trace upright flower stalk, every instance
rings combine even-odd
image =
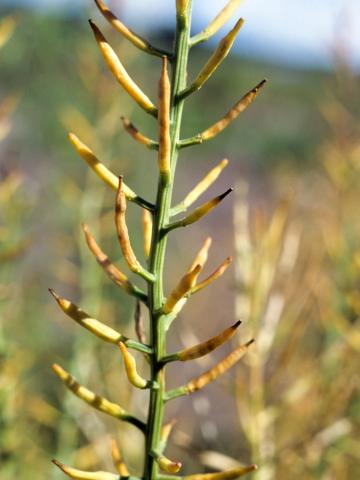
[[[205,266],[212,240],[208,237],[190,266],[173,288],[164,288],[164,269],[167,240],[172,231],[196,222],[209,213],[231,192],[231,188],[188,213],[181,220],[174,220],[173,216],[186,211],[216,180],[229,161],[223,160],[216,166],[196,185],[179,205],[171,205],[178,156],[181,148],[210,139],[230,124],[255,98],[264,81],[247,94],[219,121],[192,139],[182,140],[180,136],[184,105],[191,94],[200,89],[226,57],[243,22],[239,19],[233,28],[223,39],[192,84],[186,84],[189,53],[192,46],[206,40],[220,28],[240,2],[230,1],[206,30],[194,37],[190,37],[192,0],[176,0],[176,29],[173,52],[167,52],[152,46],[124,25],[100,0],[95,1],[103,15],[116,30],[140,50],[162,59],[157,106],[153,103],[126,71],[117,55],[94,22],[90,23],[101,52],[110,70],[123,88],[145,112],[157,118],[158,126],[158,138],[154,140],[146,137],[127,119],[122,118],[125,129],[146,148],[157,149],[159,175],[155,204],[143,199],[124,183],[122,176],[117,176],[98,160],[94,153],[73,134],[68,137],[76,151],[103,181],[116,191],[114,202],[116,231],[124,258],[130,271],[146,281],[146,291],[141,289],[113,264],[97,244],[86,225],[84,231],[89,248],[105,272],[122,290],[137,299],[135,319],[136,340],[129,339],[93,318],[71,302],[51,291],[63,311],[80,325],[99,338],[119,348],[129,382],[136,388],[148,389],[150,393],[147,420],[139,419],[116,404],[92,392],[80,384],[58,364],[53,367],[56,374],[71,391],[81,399],[104,413],[132,424],[145,434],[145,458],[142,479],[149,480],[178,478],[215,480],[234,479],[254,470],[256,466],[241,467],[220,473],[176,476],[182,466],[181,462],[168,459],[165,454],[166,445],[173,423],[163,425],[165,403],[174,398],[195,392],[217,378],[242,358],[253,340],[241,345],[206,372],[182,386],[171,390],[166,390],[165,377],[166,366],[173,361],[190,361],[210,353],[230,339],[240,325],[239,321],[208,340],[174,353],[168,353],[166,347],[166,334],[175,318],[191,296],[222,275],[232,260],[228,258],[209,276],[198,283],[198,278]],[[142,207],[145,254],[148,265],[142,265],[132,247],[126,223],[126,201],[131,201]],[[130,474],[115,443],[111,449],[117,474],[102,472],[83,472],[54,461],[57,466],[71,478],[103,480],[125,478]],[[146,355],[150,365],[150,378],[143,378],[130,351],[132,348]],[[148,336],[144,330],[141,303],[145,304],[149,312]]]

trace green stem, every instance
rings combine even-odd
[[[165,379],[164,370],[164,365],[161,360],[166,355],[164,316],[160,313],[164,302],[163,276],[167,239],[164,229],[169,222],[173,185],[178,153],[178,147],[183,109],[183,100],[178,100],[178,94],[185,88],[189,48],[191,9],[192,0],[190,0],[186,17],[177,18],[177,23],[173,58],[172,87],[172,102],[170,114],[171,120],[171,170],[169,174],[160,174],[154,214],[153,232],[150,259],[150,271],[155,277],[155,282],[148,285],[148,292],[150,319],[150,344],[154,352],[151,358],[151,380],[159,385],[159,389],[151,391],[147,423],[147,431],[145,449],[144,480],[154,480],[158,478],[158,466],[153,453],[159,450],[161,444],[160,435],[164,412]]]

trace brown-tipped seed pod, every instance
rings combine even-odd
[[[112,72],[119,83],[125,90],[138,104],[142,108],[148,113],[152,114],[153,116],[157,116],[157,110],[155,106],[128,74],[120,60],[99,29],[93,21],[89,19],[89,22],[100,50],[109,68]]]
[[[148,148],[152,149],[155,147],[156,143],[141,133],[130,120],[122,116],[121,118],[124,128],[136,141],[145,146]]]
[[[211,237],[207,237],[204,243],[196,255],[188,271],[192,271],[196,266],[196,265],[200,265],[203,270],[204,266],[207,261],[208,257],[208,253],[212,243],[212,241]]]
[[[153,226],[151,213],[146,209],[143,209],[142,214],[143,233],[144,245],[144,249],[145,257],[148,258],[150,254],[152,237],[152,226]]]
[[[110,171],[106,166],[102,164],[91,150],[91,149],[84,144],[74,133],[69,133],[68,137],[71,143],[76,151],[81,157],[93,170],[103,181],[115,190],[118,188],[119,181],[117,176]],[[129,200],[134,199],[137,195],[130,188],[124,185],[124,189],[126,196]]]
[[[208,214],[228,195],[234,190],[230,187],[227,191],[198,207],[189,215],[185,218],[171,224],[167,227],[168,231],[169,231],[175,228],[187,226],[199,220],[204,216]]]
[[[72,392],[79,398],[93,407],[102,412],[114,417],[121,419],[125,419],[127,416],[127,412],[117,404],[114,403],[96,394],[90,390],[83,386],[78,383],[73,376],[72,376],[58,364],[53,364],[52,367],[55,373],[66,386]]]
[[[229,470],[220,472],[203,474],[199,474],[191,475],[183,477],[183,480],[234,480],[239,477],[243,476],[257,469],[257,465],[250,465],[252,466],[240,467],[234,468]]]
[[[191,381],[185,386],[185,391],[188,393],[192,393],[203,388],[228,370],[243,357],[246,352],[248,348],[254,341],[253,339],[245,344],[239,346],[232,352],[216,365],[212,368]]]
[[[118,480],[118,475],[111,473],[103,471],[92,472],[88,472],[76,469],[63,464],[58,461],[54,459],[51,461],[69,477],[76,480]]]
[[[149,42],[144,39],[135,33],[123,24],[105,4],[100,0],[95,0],[95,2],[100,11],[106,19],[118,32],[135,46],[141,50],[146,52],[152,55],[161,56],[163,55],[163,52],[150,45]]]
[[[195,202],[218,178],[224,168],[228,165],[228,159],[223,159],[218,165],[211,170],[188,194],[183,201],[184,208],[187,208]]]
[[[184,298],[187,293],[189,293],[194,286],[198,275],[201,270],[201,265],[196,265],[194,269],[187,273],[183,276],[178,284],[168,297],[166,302],[163,308],[163,313],[168,314],[174,311],[174,313],[179,311],[179,304]]]
[[[161,470],[167,473],[178,473],[182,467],[182,463],[180,462],[176,462],[172,461],[163,455],[159,455],[156,459],[159,466]]]
[[[158,110],[159,144],[158,162],[160,173],[168,173],[170,170],[170,152],[171,148],[170,131],[170,107],[171,89],[167,66],[167,57],[163,57],[162,70],[159,85],[158,102],[159,100]]]
[[[93,318],[84,311],[78,307],[78,306],[55,293],[53,289],[48,289],[53,296],[65,314],[74,320],[79,324],[100,338],[110,343],[116,344],[124,338],[123,335],[108,326]]]
[[[151,387],[149,386],[152,384],[140,376],[137,372],[135,359],[130,353],[123,342],[119,342],[119,347],[122,354],[126,370],[127,376],[131,384],[138,388],[143,389]]]
[[[142,270],[142,268],[135,255],[131,246],[127,227],[125,218],[126,208],[126,202],[125,193],[123,187],[123,178],[119,176],[119,186],[117,191],[115,211],[115,223],[118,235],[119,242],[125,259],[129,267],[133,272],[138,273]]]
[[[207,27],[198,34],[191,38],[191,46],[205,41],[208,39],[221,29],[224,24],[231,18],[233,14],[240,5],[243,0],[230,0],[225,6]]]
[[[107,274],[112,281],[116,284],[122,288],[128,289],[129,284],[127,276],[111,263],[108,257],[101,249],[95,240],[91,233],[87,224],[82,224],[82,226],[85,236],[86,241],[89,249],[96,259],[97,261]]]
[[[193,83],[185,90],[183,95],[180,94],[180,96],[186,96],[191,93],[200,89],[215,71],[221,63],[227,56],[233,44],[240,29],[244,25],[244,21],[241,17],[237,22],[233,28],[219,43],[216,49],[200,72],[199,73]]]
[[[114,465],[117,472],[122,476],[127,477],[130,475],[125,463],[124,463],[118,444],[115,439],[112,439],[111,444],[111,453]]]
[[[185,349],[177,353],[178,360],[182,361],[186,361],[196,359],[208,354],[216,349],[222,345],[232,337],[241,323],[240,320],[233,325],[212,338],[193,347]]]
[[[232,257],[227,257],[221,265],[208,277],[204,280],[198,284],[194,286],[191,293],[195,293],[203,289],[209,285],[218,278],[223,275],[229,266],[232,261]]]

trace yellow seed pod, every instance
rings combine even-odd
[[[215,71],[223,60],[226,58],[233,44],[240,29],[244,25],[244,21],[241,17],[235,25],[231,31],[220,41],[216,49],[200,72],[199,73],[189,89],[191,91],[199,90],[203,85]]]
[[[88,315],[88,314],[73,303],[58,295],[52,289],[48,289],[53,296],[57,302],[64,313],[74,320],[79,324],[100,338],[110,343],[116,344],[123,339],[123,335],[106,325]]]
[[[186,12],[188,7],[189,1],[190,0],[176,0],[176,12],[178,16],[182,16],[185,15]]]
[[[96,259],[99,264],[104,270],[111,280],[117,285],[127,291],[131,291],[131,285],[128,280],[127,276],[120,271],[117,267],[111,263],[108,257],[101,249],[90,232],[89,228],[85,223],[82,226],[85,236],[86,241],[89,249]]]
[[[122,354],[123,358],[128,379],[129,379],[130,383],[138,388],[143,389],[149,387],[149,382],[140,376],[137,372],[136,365],[136,361],[134,357],[130,353],[123,342],[119,342],[119,347]]]
[[[98,395],[93,392],[87,388],[81,385],[76,381],[74,377],[70,375],[67,371],[57,364],[53,364],[52,367],[55,373],[70,391],[71,391],[79,398],[93,407],[100,411],[109,415],[117,418],[122,419],[127,416],[127,412],[117,404],[111,402],[105,398]]]
[[[145,146],[148,148],[152,148],[153,144],[152,140],[141,133],[130,120],[122,116],[121,118],[123,125],[125,129],[136,141]]]
[[[167,68],[167,58],[163,56],[162,70],[159,85],[159,93],[158,98],[159,102],[158,115],[159,139],[158,166],[161,173],[168,173],[170,170],[170,152],[171,148],[170,131],[170,110],[171,88]]]
[[[125,90],[138,104],[142,108],[147,112],[155,116],[157,115],[157,109],[151,101],[142,91],[139,87],[128,74],[118,57],[101,32],[94,22],[90,20],[89,22],[100,50],[109,68],[112,72],[119,83]]]
[[[183,477],[184,480],[234,480],[239,477],[243,476],[253,471],[257,470],[257,465],[249,465],[251,466],[233,468],[229,470],[220,472],[203,474],[196,474]]]
[[[236,363],[242,358],[247,351],[248,347],[255,341],[253,339],[245,344],[239,346],[232,352],[216,365],[212,368],[191,381],[185,386],[187,393],[192,393],[203,388],[228,370]]]
[[[152,237],[152,216],[150,212],[146,209],[143,209],[142,212],[143,235],[144,243],[144,249],[145,257],[148,258],[150,254]]]
[[[201,270],[201,265],[196,265],[194,269],[187,273],[183,276],[178,284],[168,297],[166,302],[163,308],[163,312],[166,314],[177,311],[176,306],[178,309],[178,303],[185,299],[183,298],[194,286],[198,275]]]
[[[9,16],[2,18],[0,22],[0,49],[6,44],[11,37],[16,26],[16,20],[14,16]]]
[[[164,455],[160,455],[157,459],[157,462],[161,470],[162,470],[168,473],[175,473],[179,472],[182,466],[182,462],[175,462],[170,460],[166,457]]]
[[[131,246],[125,217],[126,209],[126,202],[125,193],[123,187],[123,181],[122,177],[119,177],[119,186],[117,191],[115,211],[115,223],[117,231],[119,242],[125,259],[129,267],[132,271],[137,273],[141,271],[141,266],[137,259]]]
[[[212,241],[211,237],[207,237],[204,243],[196,255],[193,262],[190,267],[188,271],[194,270],[193,269],[197,266],[195,265],[200,265],[202,270],[208,258],[208,253],[212,243]]]
[[[195,211],[180,221],[182,226],[186,226],[191,224],[199,220],[204,216],[210,213],[225,197],[234,190],[231,188],[227,190],[227,191],[211,200],[202,205],[194,210]]]
[[[203,289],[209,285],[218,278],[223,275],[231,263],[232,261],[232,257],[227,257],[224,261],[211,275],[201,282],[192,288],[192,293],[195,293]]]
[[[193,45],[200,42],[205,41],[210,37],[220,30],[225,23],[231,18],[236,10],[244,0],[230,0],[225,6],[207,27],[198,34],[191,39],[191,44]]]
[[[223,170],[229,163],[227,159],[223,159],[218,165],[211,170],[188,194],[184,199],[183,203],[186,208],[192,204],[212,185],[217,179]]]
[[[182,361],[186,361],[196,359],[210,353],[230,339],[235,333],[241,322],[239,321],[233,325],[214,337],[193,347],[182,350],[183,351],[178,352],[178,360]]]
[[[106,5],[100,0],[95,0],[95,2],[100,11],[109,23],[123,36],[139,49],[149,53],[153,53],[154,49],[145,39],[136,34],[122,23]]]
[[[118,444],[115,439],[112,439],[111,444],[111,453],[114,465],[118,473],[122,476],[127,477],[130,475],[125,463],[124,463]]]
[[[68,137],[71,143],[76,151],[80,156],[92,169],[103,181],[115,190],[118,188],[119,181],[117,176],[110,171],[104,164],[102,164],[88,146],[87,146],[73,133],[69,133]],[[124,185],[124,189],[126,196],[129,200],[133,199],[137,196],[130,188]]]
[[[88,472],[76,469],[63,464],[58,461],[54,459],[51,461],[69,477],[76,480],[118,480],[118,475],[107,472],[102,471],[92,472]]]
[[[262,80],[259,84],[241,98],[229,111],[222,119],[210,127],[200,134],[201,140],[208,140],[212,138],[218,134],[223,130],[233,121],[254,101],[260,90],[265,84],[267,80]]]

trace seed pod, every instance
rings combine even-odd
[[[236,363],[241,359],[246,352],[248,348],[255,340],[251,340],[248,342],[238,347],[215,366],[206,372],[202,374],[185,385],[185,389],[187,393],[192,393],[203,388],[228,370]]]
[[[239,321],[233,325],[214,337],[193,347],[185,349],[177,353],[178,360],[182,361],[186,361],[196,359],[201,357],[213,351],[219,347],[231,338],[235,333],[241,322]]]
[[[128,415],[126,411],[117,404],[111,402],[105,398],[100,396],[83,386],[78,383],[73,376],[72,376],[60,366],[54,363],[52,367],[55,373],[66,386],[70,390],[79,398],[90,405],[98,410],[107,414],[114,417],[121,419],[125,419]]]
[[[141,133],[130,120],[125,117],[122,116],[121,118],[123,125],[125,129],[136,141],[150,149],[154,148],[156,142],[155,142]]]
[[[63,464],[53,458],[52,462],[68,476],[73,479],[78,480],[117,480],[119,479],[118,475],[107,472],[102,471],[94,472],[88,472],[76,469]]]
[[[151,101],[142,91],[139,87],[128,74],[118,57],[101,32],[93,21],[89,19],[89,22],[101,52],[109,68],[112,72],[119,83],[136,102],[142,108],[148,113],[154,116],[157,116],[157,109]]]
[[[119,347],[123,357],[124,362],[127,375],[130,383],[138,388],[142,389],[149,388],[152,382],[149,382],[140,376],[137,372],[136,365],[136,361],[134,357],[130,353],[123,342],[119,342]]]
[[[258,466],[254,465],[250,465],[252,466],[234,468],[226,471],[213,473],[201,474],[190,475],[183,477],[183,480],[233,480],[246,474],[256,470]]]
[[[144,249],[145,257],[148,258],[150,254],[152,237],[152,226],[153,226],[151,213],[146,209],[143,209],[142,214],[143,231],[144,245]]]
[[[241,98],[230,110],[221,120],[216,123],[200,134],[203,141],[208,140],[212,138],[218,134],[223,130],[233,121],[254,101],[260,90],[265,84],[267,80],[262,80],[259,84]]]
[[[120,475],[126,477],[130,475],[125,463],[124,463],[118,444],[115,439],[112,439],[111,444],[111,452],[113,461],[115,468]]]
[[[132,290],[131,284],[128,280],[127,276],[120,271],[117,267],[111,263],[108,257],[101,249],[90,232],[88,227],[85,223],[82,226],[85,236],[87,244],[91,252],[94,256],[99,264],[104,270],[111,280],[117,285],[129,292]]]
[[[68,300],[65,299],[56,294],[53,289],[48,289],[53,296],[57,302],[64,313],[74,320],[79,324],[100,338],[110,343],[116,344],[124,338],[123,335],[106,325],[95,319],[90,316],[76,305]]]
[[[195,293],[203,289],[209,285],[218,278],[223,275],[229,266],[232,261],[232,257],[227,257],[224,261],[211,275],[201,282],[195,286],[193,288],[191,293]]]
[[[200,72],[199,73],[193,83],[187,88],[185,92],[191,93],[200,89],[209,78],[215,71],[221,63],[227,56],[233,44],[240,29],[244,25],[244,21],[241,17],[237,22],[233,28],[219,43],[216,49]]]
[[[188,7],[189,1],[190,0],[176,0],[176,12],[179,17],[180,15],[180,17],[185,15]]]
[[[167,473],[175,473],[179,472],[182,466],[182,462],[176,462],[172,461],[163,455],[159,455],[156,459],[159,466],[161,470],[165,471]]]
[[[135,46],[141,50],[153,55],[161,56],[163,53],[155,48],[147,41],[135,33],[130,29],[124,25],[104,3],[100,0],[95,0],[95,2],[100,11],[106,19],[118,32]]]
[[[162,71],[159,83],[159,89],[158,100],[159,104],[158,113],[159,139],[159,143],[158,162],[160,173],[168,173],[170,170],[170,151],[171,147],[170,132],[170,108],[171,88],[167,68],[167,57],[163,56]]]
[[[201,265],[196,265],[194,269],[187,273],[183,276],[178,284],[168,297],[166,302],[163,308],[163,312],[166,314],[173,312],[177,312],[185,295],[191,291],[195,284],[197,276],[201,270]]]
[[[208,258],[208,254],[212,241],[211,237],[207,237],[204,243],[196,255],[193,262],[190,267],[188,271],[194,270],[193,269],[197,266],[195,265],[200,265],[202,270]]]
[[[183,203],[186,208],[195,202],[218,178],[224,168],[228,165],[228,159],[223,159],[218,165],[211,170],[188,194],[184,199]]]
[[[138,273],[143,269],[137,259],[131,246],[127,227],[125,218],[126,208],[126,202],[125,193],[123,187],[123,178],[119,176],[119,186],[117,191],[115,211],[115,222],[118,235],[119,242],[125,259],[129,267],[133,272]]]
[[[163,425],[161,431],[160,437],[161,441],[165,446],[171,433],[173,429],[173,428],[177,422],[177,420],[176,419],[172,419],[171,421]]]
[[[82,142],[79,139],[74,133],[69,133],[68,136],[69,139],[74,148],[77,152],[103,181],[115,190],[118,188],[119,181],[117,176],[110,171],[106,166],[102,164],[90,149]],[[128,186],[124,185],[124,189],[126,197],[130,200],[134,199],[136,195]]]
[[[211,212],[225,197],[234,190],[230,187],[227,191],[198,207],[189,215],[183,219],[170,225],[169,228],[170,230],[179,226],[184,227],[189,225],[199,220],[204,216]]]
[[[244,0],[230,0],[226,5],[207,27],[202,31],[191,39],[191,46],[205,41],[212,36],[221,29],[224,24],[231,18],[233,14],[242,2]]]

